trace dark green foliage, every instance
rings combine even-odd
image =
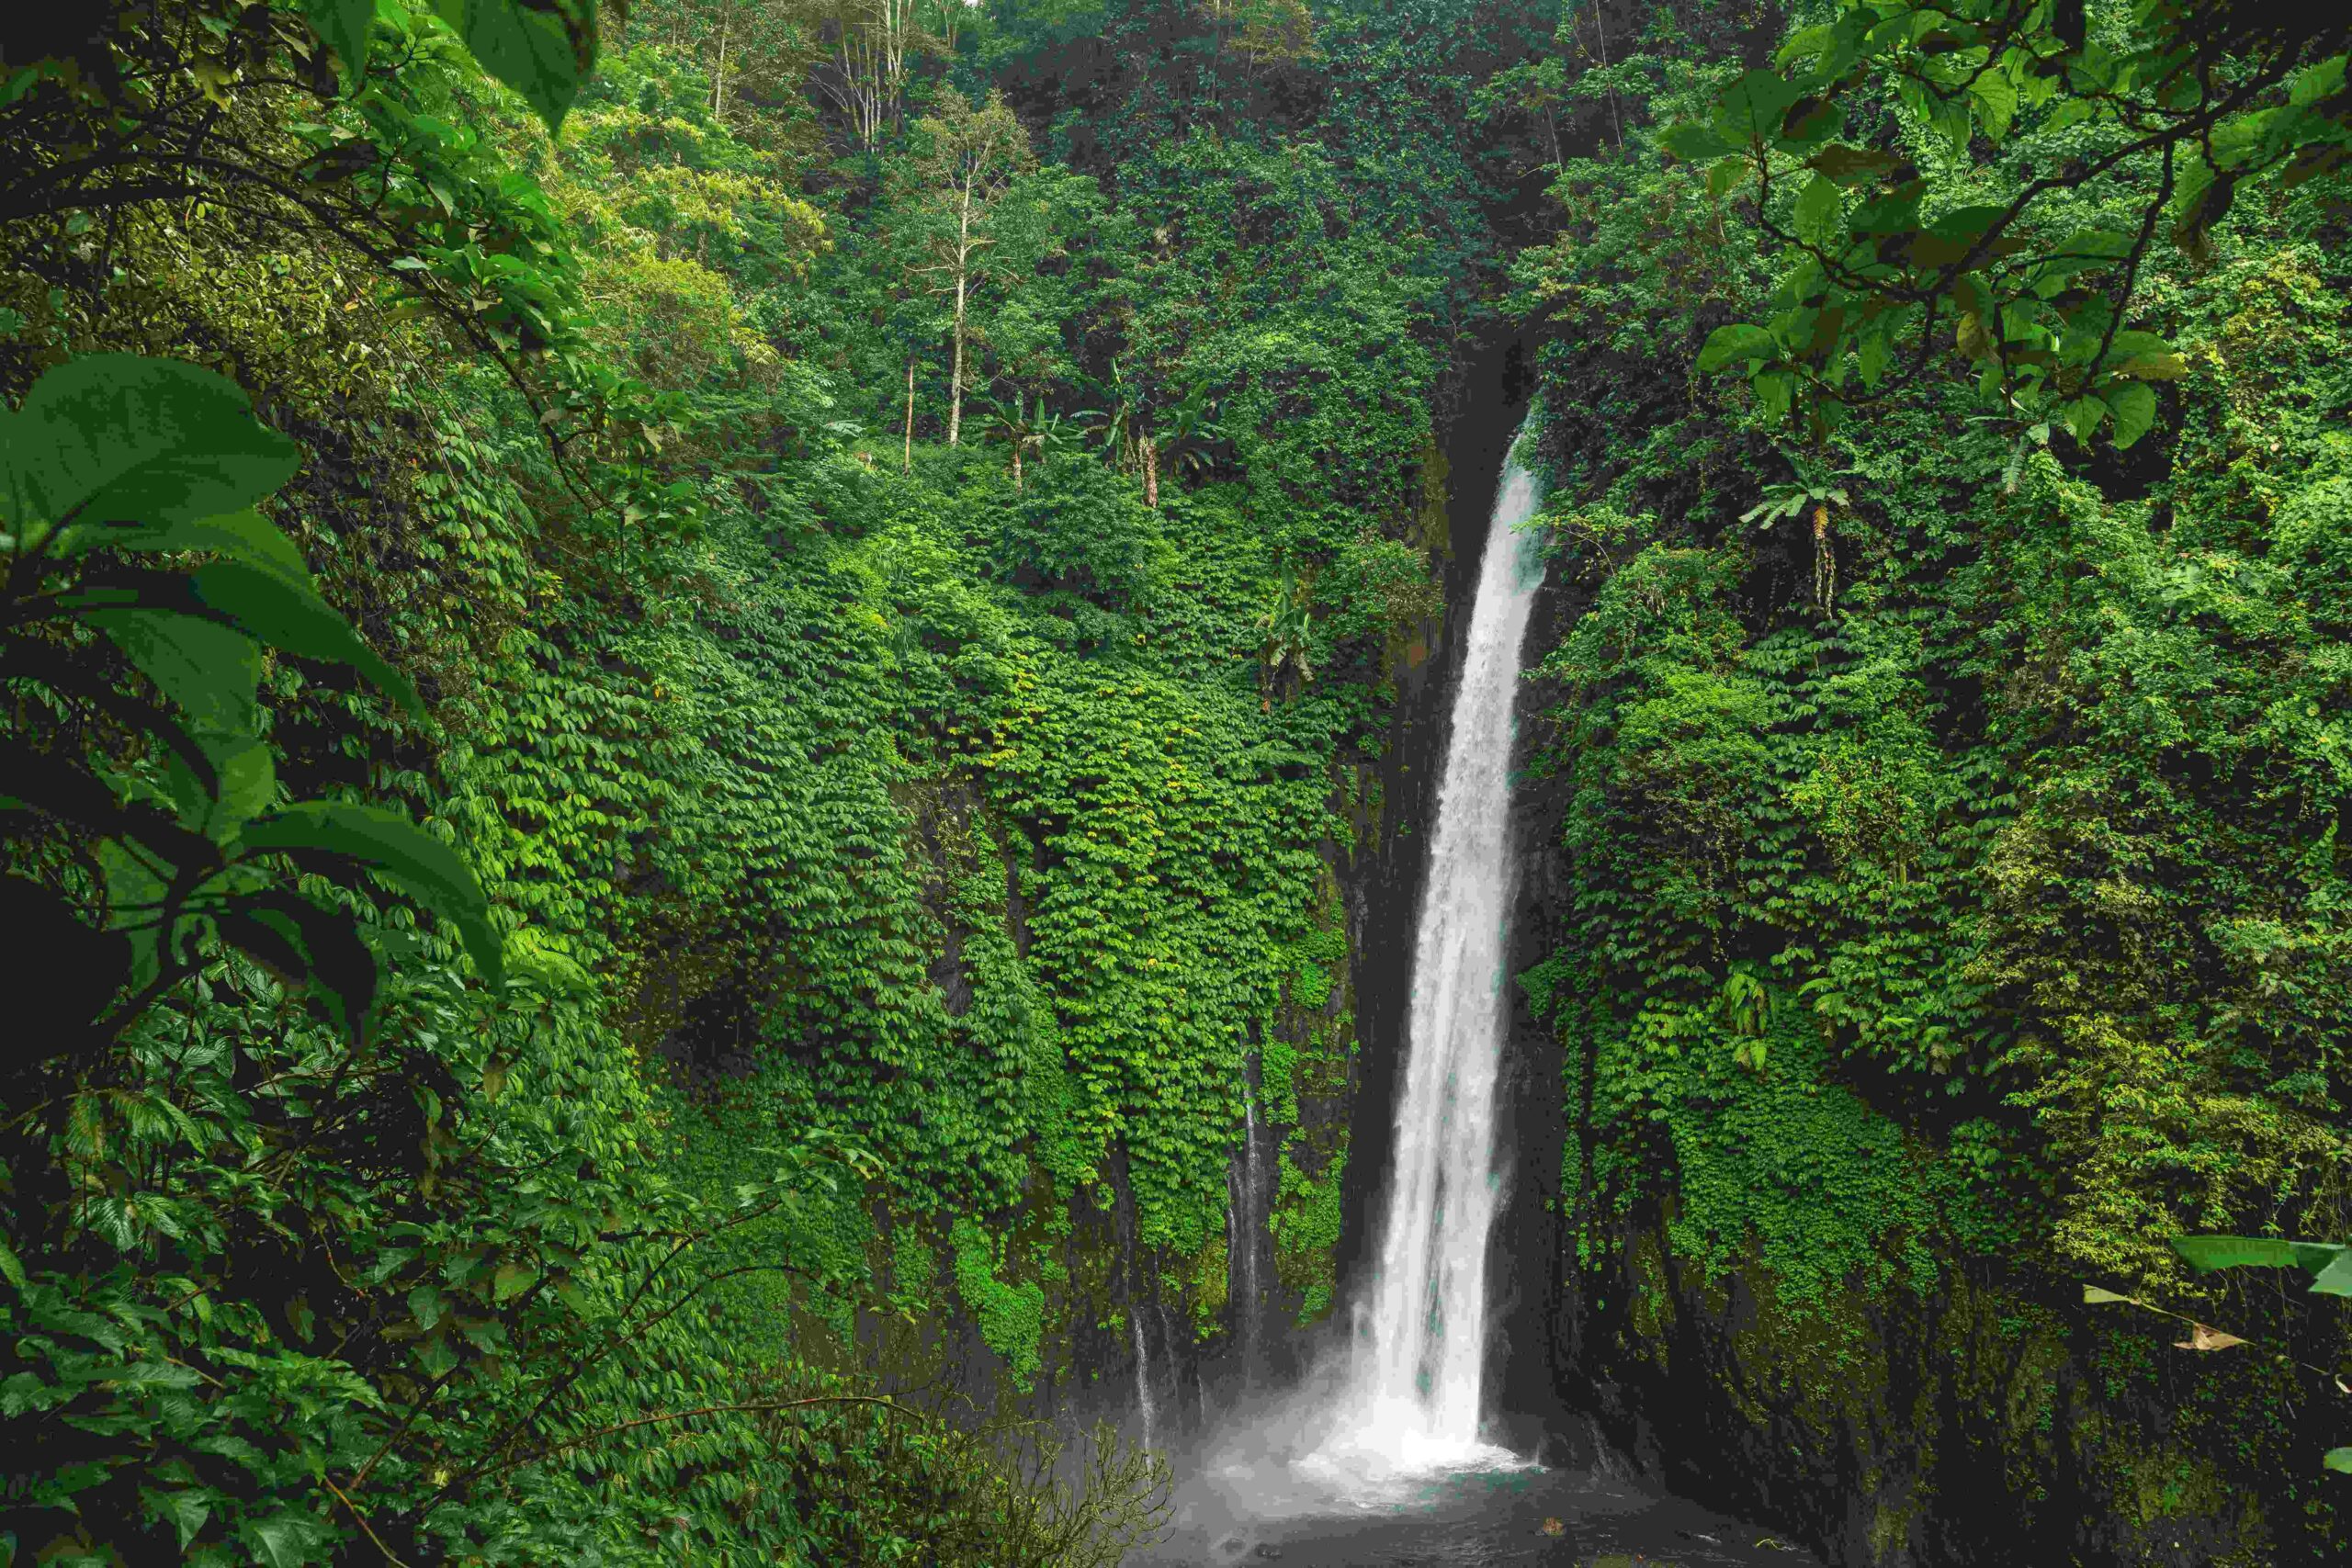
[[[1545,750],[1571,799],[1564,838],[1573,913],[1529,986],[1569,1050],[1568,1099],[1590,1118],[1563,1172],[1588,1258],[1634,1216],[1659,1213],[1675,1251],[1711,1277],[1762,1264],[1781,1310],[1834,1325],[1895,1291],[1953,1292],[1956,1273],[2053,1296],[2087,1273],[2212,1318],[2253,1297],[2188,1277],[2169,1238],[2228,1224],[2336,1235],[2346,1213],[2343,899],[2335,566],[2310,521],[2336,495],[2352,389],[2335,354],[2346,276],[2342,175],[2322,158],[2254,209],[2143,229],[2161,153],[2148,149],[2078,189],[2037,192],[2007,242],[1939,230],[2021,199],[2094,120],[2162,118],[2064,62],[2045,6],[1974,6],[1916,51],[1899,25],[1857,46],[1866,22],[1907,7],[1842,6],[1779,57],[1786,76],[1690,57],[1663,24],[1638,43],[1653,88],[1627,101],[1629,158],[1570,159],[1558,175],[1562,232],[1517,264],[1525,308],[1553,333],[1542,363],[1555,566],[1586,607],[1541,668],[1555,722]],[[2267,1528],[2327,1540],[2336,1503],[2301,1480],[2297,1420],[2337,1421],[2307,1371],[2233,1392],[2195,1451],[2265,1500]],[[2256,95],[2239,107],[2318,148],[2341,133],[2337,108],[2287,111],[2293,72],[2327,69],[2342,41],[2304,34],[2217,77]],[[2101,35],[2102,59],[2188,71],[2177,10],[2143,6]],[[2142,232],[2134,245],[2043,288],[2028,265],[2059,231],[2098,221]],[[2344,1325],[2265,1307],[2314,1367],[2345,1367]],[[2113,445],[2070,413],[2068,398],[2105,398]],[[2151,1398],[2160,1371],[2146,1364],[2115,1386]],[[1979,265],[2013,310],[1969,294]]]
[[[0,1434],[26,1461],[0,1539],[41,1560],[1105,1562],[1156,1528],[1162,1471],[1110,1437],[1080,1454],[944,1386],[952,1359],[994,1362],[1007,1399],[1052,1387],[1080,1336],[1227,1325],[1228,1165],[1246,1116],[1273,1132],[1272,1272],[1308,1321],[1332,1307],[1356,1031],[1340,865],[1375,833],[1390,678],[1425,646],[1447,498],[1436,454],[1450,367],[1510,290],[1536,350],[1555,572],[1578,612],[1543,666],[1572,907],[1530,990],[1567,1046],[1580,1126],[1565,1175],[1588,1261],[1619,1218],[1672,1202],[1659,1234],[1702,1281],[1758,1270],[1784,1328],[1992,1269],[2203,1298],[2167,1238],[2190,1229],[2344,1235],[2343,606],[2350,602],[2340,37],[2319,28],[2212,31],[2169,0],[2108,8],[1972,4],[1924,33],[1903,6],[1838,4],[1780,53],[1749,6],[1607,6],[1125,0],[848,14],[807,5],[114,4],[0,39],[0,388],[5,402],[1,907],[25,1047],[0,1065]],[[2291,1426],[2269,1406],[2209,1425],[2267,1456]],[[2095,1361],[2126,1387],[2166,1348],[2132,1339]]]
[[[107,6],[55,54],[10,52],[0,128],[11,549],[93,490],[106,512],[13,579],[9,659],[7,908],[49,933],[19,978],[48,1004],[40,1055],[8,1068],[0,1423],[32,1464],[0,1523],[11,1548],[51,1559],[327,1560],[1107,1562],[1157,1524],[1159,1470],[1111,1440],[1057,1472],[1050,1434],[943,1420],[942,1389],[894,1401],[851,1333],[879,1302],[966,1320],[1016,1388],[1046,1370],[1112,1265],[1218,1331],[1226,1173],[1254,1052],[1287,1149],[1283,1268],[1326,1307],[1344,1128],[1298,1129],[1303,1096],[1341,1097],[1351,1024],[1323,1007],[1346,960],[1322,854],[1340,757],[1378,747],[1374,694],[1396,642],[1436,607],[1414,525],[1433,391],[1487,243],[1465,169],[1413,153],[1422,107],[1366,72],[1371,28],[1279,142],[1220,141],[1243,78],[1307,83],[1303,9],[1251,12],[1193,134],[1096,177],[1019,160],[993,200],[967,328],[967,439],[950,449],[934,122],[955,118],[934,62],[791,105],[795,17],[733,46],[729,7],[650,6],[616,39],[577,6]],[[1088,1258],[1077,1220],[1126,1205],[1136,1258]],[[1283,679],[1261,682],[1268,603],[1289,605]],[[897,96],[860,132],[822,107],[876,86]]]

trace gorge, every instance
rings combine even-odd
[[[2341,1560],[2352,1493],[2352,25],[2329,8],[2153,0],[100,0],[0,20],[0,884],[12,1027],[0,1079],[0,1563],[1067,1565],[1464,1563],[2255,1568]]]

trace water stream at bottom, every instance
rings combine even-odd
[[[1139,1561],[1158,1568],[1244,1568],[1277,1559],[1288,1568],[1818,1568],[1819,1559],[1770,1531],[1654,1491],[1595,1467],[1457,1470],[1378,1489],[1328,1490],[1295,1465],[1231,1457],[1211,1460],[1179,1483],[1170,1538]]]

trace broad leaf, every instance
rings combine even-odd
[[[1839,186],[1828,175],[1816,174],[1804,186],[1794,204],[1793,220],[1796,231],[1800,238],[1817,248],[1826,248],[1836,234],[1841,202]]]
[[[314,997],[334,1025],[358,1039],[374,1003],[379,979],[378,963],[348,916],[322,908],[295,894],[269,891],[250,901],[247,907],[219,920],[222,935],[293,982],[310,981],[314,987]]]
[[[2352,1248],[2346,1248],[2318,1270],[2310,1290],[2317,1293],[2352,1297]]]
[[[1732,144],[1708,127],[1693,122],[1680,122],[1669,127],[1662,133],[1661,141],[1668,152],[1684,161],[1696,163],[1721,157],[1733,151]]]
[[[1770,141],[1778,136],[1784,114],[1799,99],[1798,90],[1774,72],[1760,69],[1747,71],[1719,99],[1714,118],[1716,130],[1726,141],[1744,145],[1757,141]]]
[[[2282,1239],[2220,1235],[2170,1237],[2171,1247],[2198,1273],[2244,1267],[2296,1267],[2294,1244]]]
[[[128,660],[192,721],[195,729],[223,734],[252,732],[257,722],[256,693],[262,664],[260,650],[246,634],[221,622],[161,609],[95,610],[85,621],[113,641]]]
[[[137,552],[165,551],[209,552],[271,573],[294,587],[315,593],[315,583],[300,552],[283,532],[249,508],[160,527],[136,526],[102,533],[97,540],[119,549]]]
[[[369,47],[370,30],[375,13],[374,0],[304,0],[304,11],[312,27],[342,62],[347,81],[356,83],[365,73]]]
[[[553,132],[592,71],[596,49],[595,0],[435,0],[435,9],[457,32],[485,71],[520,94]]]
[[[2327,1450],[2323,1459],[2324,1467],[2329,1471],[2345,1473],[2352,1473],[2352,1446]]]
[[[374,807],[314,801],[295,804],[246,827],[242,840],[246,850],[296,853],[324,852],[363,863],[455,925],[483,978],[495,987],[503,983],[503,947],[490,920],[488,902],[475,876],[456,852],[395,811]]]
[[[2245,1267],[2300,1268],[2317,1275],[2330,1269],[2350,1249],[2345,1244],[2309,1242],[2228,1235],[2199,1235],[2170,1237],[2172,1248],[2199,1273]]]
[[[297,470],[295,445],[254,421],[244,392],[220,376],[175,361],[109,354],[73,359],[43,375],[14,414],[0,414],[0,506],[6,507],[5,531],[20,535],[40,525],[62,522],[174,524],[236,511],[277,489]]]
[[[2105,400],[2114,412],[2113,438],[2118,448],[2130,448],[2154,425],[2157,411],[2156,399],[2154,390],[2143,382],[2130,381],[2110,389],[2105,395]]]
[[[1697,368],[1703,373],[1716,371],[1736,359],[1765,359],[1778,357],[1778,344],[1770,333],[1754,324],[1736,323],[1716,329],[1709,336],[1697,357]]]
[[[422,716],[423,705],[412,684],[370,649],[344,618],[313,593],[297,587],[280,575],[237,561],[218,561],[199,569],[190,579],[195,596],[201,604],[260,641],[292,655],[350,665],[413,716]]]

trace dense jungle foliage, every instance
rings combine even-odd
[[[1444,605],[1444,419],[1476,346],[1530,343],[1553,574],[1578,612],[1539,665],[1541,771],[1565,783],[1575,913],[1526,985],[1568,1051],[1573,1217],[1589,1248],[1661,1201],[1688,1262],[1766,1273],[1792,1312],[1989,1268],[2172,1310],[2283,1347],[2287,1360],[2204,1357],[2178,1404],[2289,1488],[2294,1546],[2339,1531],[2346,1317],[2183,1262],[2344,1270],[2325,1247],[2177,1248],[2188,1232],[2346,1236],[2346,596],[2352,589],[2346,93],[2341,26],[2252,3],[1635,0],[104,0],[0,19],[0,723],[13,1044],[0,1065],[0,1561],[1112,1563],[1159,1527],[1167,1471],[1109,1429],[1060,1438],[1022,1400],[1072,1379],[1048,1341],[1212,1339],[1228,1321],[1228,1158],[1246,1123],[1281,1130],[1271,1256],[1307,1319],[1333,1305],[1347,1120],[1306,1110],[1352,1074],[1346,868],[1396,821],[1378,795],[1397,691]],[[947,1319],[971,1324],[989,1376],[964,1382]]]
[[[1668,1194],[1673,1250],[1708,1276],[1747,1268],[1775,1309],[1849,1345],[1889,1294],[1944,1295],[1962,1275],[2017,1291],[2012,1342],[2067,1325],[2069,1303],[2173,1310],[2200,1354],[2259,1338],[2267,1353],[2160,1367],[2130,1337],[2098,1350],[2108,1380],[2163,1390],[2172,1432],[2246,1469],[2152,1476],[2135,1506],[2149,1517],[2219,1512],[2257,1470],[2282,1478],[2266,1561],[2321,1559],[2340,1548],[2351,1420],[2341,1396],[2352,1274],[2334,1239],[2352,1232],[2348,1139],[2345,561],[2352,503],[2352,381],[2342,354],[2352,277],[2344,24],[2290,8],[2150,5],[1803,7],[1759,49],[1727,48],[1702,7],[1664,7],[1607,73],[1607,136],[1554,176],[1565,225],[1512,263],[1521,307],[1542,325],[1550,530],[1581,613],[1543,662],[1573,912],[1555,951],[1525,981],[1570,1054],[1568,1097],[1596,1134],[1561,1173],[1588,1262],[1621,1217]],[[2268,1242],[2184,1239],[2212,1230],[2256,1231]],[[2273,1268],[2318,1276],[2290,1296]]]

